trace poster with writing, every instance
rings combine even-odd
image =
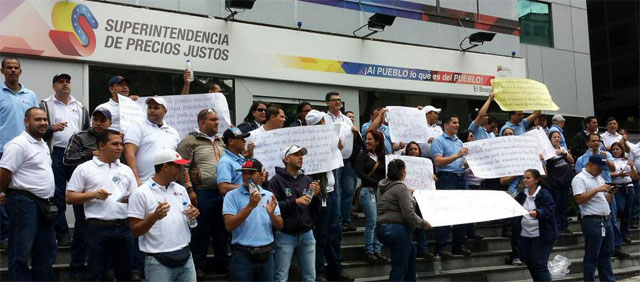
[[[167,103],[167,113],[163,119],[171,126],[177,130],[182,138],[198,128],[197,116],[200,111],[204,109],[211,109],[215,111],[219,119],[218,134],[216,135],[221,136],[225,130],[229,128],[231,124],[230,114],[226,98],[223,93],[207,93],[203,94],[175,95],[169,95],[161,96]],[[146,112],[146,101],[148,97],[140,97],[137,101],[138,105]]]
[[[432,227],[436,227],[470,223],[488,221],[524,215],[529,213],[522,206],[509,195],[502,191],[472,190],[417,190],[413,194],[419,206],[423,218],[429,222]]]
[[[544,130],[538,128],[530,130],[523,134],[525,135],[535,137],[538,142],[539,148],[539,152],[543,154],[545,160],[551,159],[556,156],[556,152],[547,135]]]
[[[134,101],[128,97],[118,94],[120,122],[121,131],[124,132],[132,125],[140,122],[146,120],[146,106],[142,107],[135,101]],[[145,99],[141,97],[137,100]]]
[[[391,140],[398,143],[401,142],[408,143],[412,141],[423,143],[430,137],[424,112],[413,107],[388,106],[388,115],[387,117],[389,125]]]
[[[345,123],[338,123],[341,125],[339,131],[339,137],[341,141],[342,141],[344,146],[342,150],[340,151],[343,159],[346,159],[350,157],[352,153],[353,149],[354,135],[350,126]]]
[[[553,101],[551,96],[545,84],[533,80],[520,78],[500,78],[491,80],[496,102],[503,111],[538,110],[544,110],[557,111],[559,108]]]
[[[541,174],[545,173],[539,156],[540,152],[537,138],[529,136],[522,135],[520,136],[509,136],[485,139],[466,143],[464,146],[468,148],[468,153],[465,157],[470,168],[476,177],[485,178],[497,178],[507,176],[522,175],[526,169],[537,169]]]
[[[254,158],[258,159],[268,170],[270,179],[275,173],[275,167],[284,167],[281,154],[282,150],[289,146],[294,145],[305,147],[308,151],[303,160],[303,169],[307,175],[329,171],[343,166],[343,161],[341,153],[338,147],[338,134],[340,130],[340,124],[328,124],[321,125],[294,127],[283,128],[267,131],[254,130],[248,138],[246,138],[247,144],[254,141]]]
[[[390,154],[385,156],[386,166],[387,169],[389,164],[393,159],[400,159],[404,161],[406,166],[406,177],[404,181],[408,188],[414,190],[435,190],[435,183],[433,177],[433,166],[431,160],[427,158]]]

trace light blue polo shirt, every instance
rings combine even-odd
[[[260,187],[260,191],[262,199],[258,206],[252,210],[248,217],[237,227],[232,232],[232,244],[237,244],[245,246],[256,247],[264,246],[270,244],[274,241],[272,222],[267,210],[268,201],[272,200],[272,193]],[[227,193],[224,198],[223,209],[222,213],[224,217],[225,214],[235,215],[248,205],[250,201],[250,195],[245,186],[243,186]],[[274,215],[280,215],[279,205],[275,207]]]
[[[34,92],[26,88],[20,83],[21,88],[16,94],[3,82],[1,86],[0,101],[0,152],[2,154],[5,144],[15,137],[21,134],[25,130],[24,117],[26,110],[32,107],[38,107],[39,105],[36,95]]]
[[[482,126],[477,125],[475,122],[476,121],[472,121],[468,128],[468,129],[474,133],[475,139],[476,140],[481,140],[489,138],[492,138],[492,135]]]
[[[560,146],[564,148],[566,150],[568,150],[568,148],[566,144],[566,141],[564,136],[564,132],[562,128],[554,124],[551,127],[549,130],[549,134],[556,131],[560,133],[561,137],[561,139]]]
[[[503,131],[508,127],[513,129],[515,134],[516,135],[520,135],[525,133],[526,132],[526,128],[528,124],[525,118],[524,120],[523,118],[522,122],[521,122],[517,124],[513,124],[510,122],[509,121],[505,123],[505,125],[500,129],[499,134],[501,136],[503,136]]]
[[[241,171],[237,171],[237,169],[241,169],[241,167],[245,160],[243,156],[234,154],[226,148],[225,154],[219,161],[216,168],[217,178],[217,183],[219,184],[225,182],[232,184],[242,184],[242,175]]]
[[[463,146],[463,142],[455,135],[453,135],[453,138],[444,133],[443,135],[436,137],[432,143],[431,150],[433,156],[439,155],[445,157],[451,156],[457,154],[461,150]],[[448,164],[444,166],[436,166],[436,172],[447,172],[460,173],[464,172],[462,162],[462,157],[461,157]]]
[[[385,153],[389,154],[393,153],[392,144],[390,134],[390,130],[388,126],[384,124],[381,124],[381,125],[377,130],[382,133],[385,138],[384,143],[385,149]],[[363,141],[363,142],[366,141],[366,133],[372,122],[370,121],[362,125],[361,130]]]
[[[578,174],[579,173],[581,172],[583,168],[585,168],[589,161],[589,157],[593,154],[591,150],[589,149],[583,155],[578,158],[575,164],[575,170]],[[600,175],[603,179],[604,179],[605,183],[611,183],[612,180],[610,174],[610,170],[606,169],[608,170],[603,169]],[[614,162],[614,159],[610,153],[606,151],[603,151],[606,153],[607,157],[606,157],[608,161]]]

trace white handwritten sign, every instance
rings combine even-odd
[[[312,174],[329,171],[343,166],[343,161],[341,153],[338,147],[338,134],[340,130],[340,124],[327,124],[322,125],[282,128],[268,131],[254,130],[248,138],[246,138],[247,144],[254,141],[254,158],[258,159],[268,169],[270,179],[275,173],[275,167],[284,167],[282,160],[281,151],[288,146],[294,145],[305,147],[308,151],[303,160],[303,169],[307,175]]]
[[[231,123],[230,115],[226,97],[221,93],[206,93],[207,94],[171,95],[161,96],[167,103],[167,113],[164,118],[167,123],[178,131],[181,137],[185,137],[189,133],[198,128],[197,114],[204,109],[211,109],[215,111],[219,119],[218,131],[217,135],[221,136],[224,131],[230,127]],[[137,101],[138,105],[146,112],[146,101],[148,97],[140,97]]]
[[[396,159],[400,159],[405,162],[406,170],[406,177],[404,181],[408,188],[414,190],[435,190],[435,183],[433,179],[433,166],[431,160],[427,158],[390,154],[385,157],[386,165],[387,168],[391,160]]]
[[[534,137],[538,141],[539,149],[538,153],[543,153],[545,161],[556,156],[556,152],[554,148],[544,130],[539,128],[535,128],[523,134],[525,135]]]
[[[522,175],[526,169],[537,169],[541,174],[545,173],[539,157],[540,152],[537,138],[529,136],[522,135],[520,136],[510,136],[486,139],[465,143],[465,147],[469,149],[466,160],[475,176],[482,178],[496,178],[515,175]]]
[[[354,135],[351,128],[352,127],[345,123],[338,123],[341,125],[339,133],[339,137],[342,142],[344,147],[341,151],[342,158],[345,159],[349,158],[351,156],[353,149]]]
[[[391,138],[392,142],[401,142],[408,143],[412,141],[423,143],[430,137],[428,133],[426,118],[424,112],[412,107],[388,106],[388,119]]]
[[[139,104],[134,101],[128,97],[118,94],[120,122],[121,131],[125,132],[131,125],[138,123],[146,119],[146,106],[140,107]],[[142,99],[141,97],[138,101]]]
[[[524,215],[529,213],[522,206],[509,195],[502,191],[472,190],[417,190],[413,194],[419,206],[423,218],[429,222],[433,228],[434,227],[480,222],[512,217]]]

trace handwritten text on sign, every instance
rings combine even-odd
[[[433,179],[433,166],[431,161],[427,158],[390,154],[385,157],[387,167],[391,160],[396,159],[400,159],[405,162],[406,170],[406,177],[404,182],[410,190],[435,190],[435,183]]]
[[[185,137],[189,133],[198,128],[197,114],[204,109],[211,109],[215,111],[219,119],[218,134],[220,137],[224,131],[230,127],[231,123],[230,115],[226,97],[221,93],[206,93],[207,94],[171,95],[161,96],[167,103],[167,113],[164,118],[167,124],[175,128],[179,133],[181,137]],[[148,97],[140,97],[137,101],[138,105],[146,112],[146,101]]]
[[[341,124],[328,124],[324,125],[293,127],[277,129],[264,132],[259,130],[252,131],[250,136],[246,138],[247,144],[250,142],[255,142],[254,154],[254,158],[258,159],[268,169],[270,179],[275,173],[275,167],[284,167],[282,160],[281,151],[285,148],[291,145],[296,145],[307,148],[308,152],[304,157],[303,164],[303,169],[307,175],[312,174],[329,171],[343,166],[343,161],[341,153],[338,147],[338,135]]]
[[[556,156],[556,152],[554,148],[546,134],[545,131],[539,128],[534,129],[529,131],[524,134],[526,136],[530,136],[534,137],[538,141],[539,149],[539,153],[542,153],[544,155],[544,159],[547,160]]]
[[[425,143],[428,138],[426,118],[424,112],[412,107],[388,106],[388,119],[391,138],[392,142],[403,142],[407,143],[414,141],[421,143]]]
[[[465,143],[465,147],[469,149],[466,160],[475,176],[482,178],[496,178],[515,175],[522,175],[526,169],[537,169],[541,174],[545,174],[539,157],[540,151],[537,139],[535,137],[520,135],[522,136],[510,136],[486,139]]]
[[[137,103],[128,97],[118,94],[119,106],[120,123],[121,131],[125,132],[131,125],[136,124],[146,119],[146,105],[142,107]],[[139,100],[144,98],[140,98]]]
[[[522,206],[506,193],[502,191],[470,190],[436,190],[430,191],[418,190],[413,193],[420,208],[423,218],[429,222],[433,228],[434,227],[462,224],[487,221],[524,215],[529,213]]]
[[[507,111],[532,110],[547,110],[556,111],[560,108],[554,103],[546,85],[536,81],[528,79],[516,78],[501,78],[491,80],[495,96],[495,100],[502,110]]]

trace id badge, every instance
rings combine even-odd
[[[370,197],[371,195],[371,202],[374,203],[376,202],[376,198],[375,194],[371,194]]]
[[[327,199],[323,198],[321,203],[322,205],[322,207],[326,207],[327,205],[326,200]]]
[[[606,237],[606,230],[604,226],[602,226],[601,229],[602,237]]]

